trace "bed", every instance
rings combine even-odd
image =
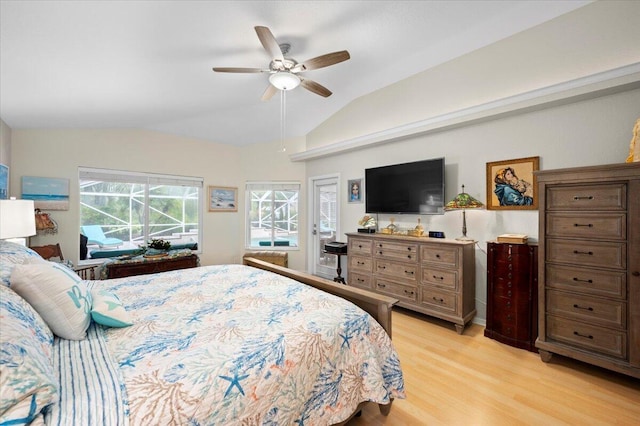
[[[392,299],[340,285],[309,275],[249,258],[241,265],[219,265],[102,281],[84,281],[62,269],[66,267],[41,260],[34,251],[1,241],[0,288],[0,386],[0,424],[9,423],[101,425],[323,425],[344,424],[366,403],[378,403],[383,414],[388,414],[393,400],[406,397],[400,361],[390,339]],[[56,281],[63,276],[73,284],[62,291]],[[73,301],[67,306],[50,307],[67,299]]]

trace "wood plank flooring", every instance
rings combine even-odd
[[[351,420],[347,426],[372,425],[569,425],[640,425],[640,380],[555,355],[550,363],[543,363],[538,354],[515,348],[484,337],[484,327],[477,325],[467,327],[463,335],[458,335],[452,324],[398,308],[393,311],[393,342],[399,354],[404,374],[407,400],[395,400],[388,417],[381,415],[376,404],[369,404],[363,411],[362,416]]]

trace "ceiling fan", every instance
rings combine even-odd
[[[262,95],[262,101],[269,100],[279,90],[291,90],[299,85],[308,90],[325,98],[333,93],[325,87],[314,81],[301,77],[300,73],[333,65],[351,59],[347,50],[334,52],[319,56],[300,63],[293,59],[286,56],[291,45],[278,43],[269,28],[262,26],[254,27],[258,37],[264,48],[271,58],[268,69],[254,68],[224,67],[214,67],[212,71],[231,73],[267,73],[271,74],[269,78],[270,84]]]

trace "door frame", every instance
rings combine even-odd
[[[336,235],[341,235],[341,184],[340,173],[333,173],[324,175],[314,176],[308,178],[308,184],[307,193],[309,194],[307,208],[308,213],[307,218],[307,229],[309,233],[309,238],[307,238],[307,243],[306,247],[307,253],[307,272],[313,275],[317,274],[316,267],[316,260],[314,256],[315,244],[315,239],[313,233],[312,235],[315,213],[315,185],[316,181],[328,179],[336,179]]]

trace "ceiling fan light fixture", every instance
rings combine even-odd
[[[285,71],[282,71],[271,74],[269,78],[270,83],[275,87],[280,90],[290,90],[294,89],[299,86],[301,81],[299,77],[291,72]]]

